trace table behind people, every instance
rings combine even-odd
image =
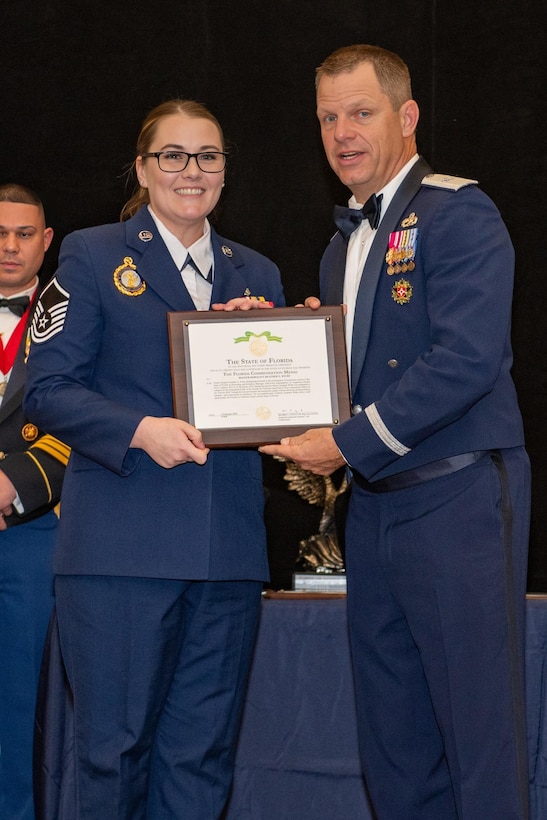
[[[26,405],[32,419],[51,422],[73,447],[64,490],[59,545],[55,558],[57,613],[62,651],[74,704],[78,759],[76,768],[78,809],[88,817],[159,818],[212,818],[221,815],[231,781],[235,744],[267,567],[260,455],[250,450],[207,450],[197,428],[173,417],[166,312],[209,308],[234,310],[285,304],[279,272],[273,263],[255,251],[218,235],[207,219],[221,196],[227,154],[219,122],[203,105],[175,99],[162,104],[147,115],[137,141],[135,168],[139,186],[123,212],[124,222],[75,232],[63,241],[58,271],[39,302],[34,315]]]
[[[43,203],[35,192],[18,183],[0,184],[0,659],[0,817],[33,820],[32,749],[35,704],[41,658],[48,621],[53,602],[53,575],[51,561],[57,528],[57,517],[53,509],[59,498],[69,449],[30,422],[22,407],[25,378],[26,331],[32,303],[39,288],[39,273],[54,230],[46,225]]]
[[[360,770],[355,712],[353,681],[347,637],[346,603],[330,593],[318,601],[314,594],[268,593],[263,600],[261,618],[237,749],[234,780],[226,816],[231,820],[275,820],[297,816],[299,820],[363,820],[372,816]],[[543,820],[547,815],[547,739],[542,719],[547,705],[547,684],[543,670],[547,661],[547,596],[528,595],[526,626],[526,674],[531,813],[532,820]],[[63,674],[56,625],[53,620],[50,638],[52,645],[43,673],[45,678],[37,713],[38,726],[52,727],[66,742],[50,743],[42,752],[50,785],[49,815],[39,815],[45,820],[58,820],[59,810],[51,796],[60,781],[67,800],[64,778],[73,783],[73,710]]]
[[[472,180],[434,174],[417,152],[415,133],[420,112],[412,94],[408,68],[398,56],[377,46],[357,45],[336,50],[316,71],[317,111],[326,156],[335,173],[350,190],[349,208],[336,208],[338,230],[323,256],[320,273],[322,302],[347,304],[346,327],[354,416],[334,430],[315,430],[261,450],[288,458],[317,473],[327,474],[347,462],[354,477],[345,534],[349,629],[355,678],[361,757],[374,808],[384,820],[456,820],[522,820],[529,815],[523,695],[523,637],[530,494],[529,462],[523,446],[523,428],[511,375],[510,327],[514,260],[512,245],[498,211]]]

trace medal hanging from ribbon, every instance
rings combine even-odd
[[[415,267],[414,257],[415,258],[418,234],[418,228],[408,229],[409,230],[398,231],[390,234],[388,250],[386,254],[385,260],[387,264],[387,272],[389,275],[412,272]]]
[[[0,370],[4,380],[0,382],[0,396],[4,395],[7,385],[7,376],[11,370],[14,364],[16,356],[24,334],[30,310],[30,304],[29,306],[18,322],[11,335],[5,347],[2,338],[2,334],[0,334]]]

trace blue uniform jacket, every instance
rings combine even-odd
[[[382,220],[365,265],[357,298],[352,346],[352,402],[357,414],[334,431],[336,442],[351,466],[371,481],[436,460],[469,451],[520,446],[524,443],[523,427],[511,374],[512,356],[510,333],[514,254],[509,236],[493,202],[473,184],[455,191],[432,187],[421,182],[432,169],[420,158],[403,181]],[[341,303],[347,243],[338,232],[325,251],[321,264],[321,297],[324,304]],[[386,260],[391,234],[408,226],[418,230],[412,270],[389,274]]]
[[[65,478],[61,510],[60,541],[54,568],[60,574],[97,574],[168,578],[221,580],[267,578],[261,466],[257,451],[229,450],[211,452],[204,467],[190,463],[168,470],[159,466],[141,450],[128,448],[136,427],[144,416],[173,416],[166,312],[193,310],[194,305],[146,207],[126,222],[87,229],[70,234],[62,243],[59,267],[44,302],[51,301],[49,316],[59,331],[46,340],[32,343],[29,357],[25,406],[31,419],[60,437],[73,448]],[[216,268],[211,301],[221,303],[249,292],[280,305],[285,304],[279,272],[272,262],[256,252],[211,233]],[[146,287],[140,295],[128,295],[116,287],[113,273],[130,257]]]

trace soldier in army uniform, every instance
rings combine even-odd
[[[68,450],[60,441],[41,431],[29,421],[22,407],[25,379],[26,334],[31,305],[39,288],[38,273],[53,236],[53,229],[46,226],[42,203],[34,192],[20,185],[5,184],[0,187],[0,614],[0,817],[12,820],[31,820],[34,816],[32,788],[32,748],[36,695],[42,651],[53,600],[52,556],[58,521],[54,508],[59,500]]]

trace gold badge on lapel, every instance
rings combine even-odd
[[[133,261],[132,257],[125,257],[122,265],[118,266],[113,273],[113,278],[115,286],[122,294],[129,296],[139,296],[146,290],[146,284],[139,274]]]
[[[225,245],[224,244],[221,248],[222,253],[228,257],[232,257],[233,256],[233,252],[231,248]]]
[[[413,211],[408,217],[402,220],[401,225],[402,228],[407,228],[412,227],[417,224],[418,218]]]
[[[395,282],[392,289],[392,297],[396,302],[396,303],[401,305],[406,304],[410,301],[413,293],[412,285],[406,279],[400,279]]]
[[[138,237],[141,241],[145,242],[149,242],[153,239],[153,235],[150,231],[146,230],[141,230],[138,235]]]
[[[35,425],[31,423],[26,423],[23,427],[21,431],[22,436],[24,440],[28,442],[33,441],[38,437],[38,429]]]

